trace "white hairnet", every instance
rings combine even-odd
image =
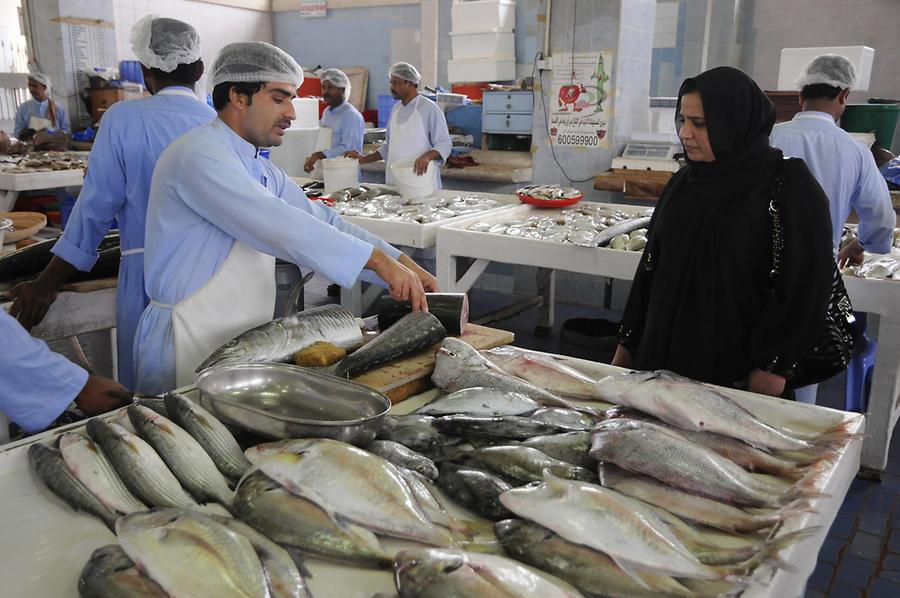
[[[140,62],[148,68],[155,68],[167,73],[174,71],[181,64],[192,64],[201,58],[200,40],[197,31],[190,25],[178,20],[149,15],[133,25],[131,37],[132,50]]]
[[[49,76],[43,73],[36,71],[31,70],[28,74],[28,78],[32,79],[45,86],[49,89],[51,86],[51,82]]]
[[[351,94],[352,88],[349,78],[343,71],[333,68],[321,70],[319,74],[320,80],[328,82],[335,87],[345,89],[344,97],[348,100]]]
[[[399,62],[392,65],[389,70],[389,77],[397,77],[415,84],[419,84],[421,80],[421,76],[417,69],[411,64],[404,62]]]
[[[800,89],[808,85],[823,84],[842,89],[852,88],[856,83],[856,71],[852,62],[844,56],[836,54],[825,54],[817,57],[810,62],[799,77],[795,80],[795,84]]]
[[[303,69],[291,56],[279,48],[265,42],[239,42],[230,44],[222,48],[215,60],[212,69],[212,87],[224,82],[263,82],[282,81],[289,82],[295,87],[299,87],[304,79]]]

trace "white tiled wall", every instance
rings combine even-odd
[[[191,0],[113,0],[117,47],[119,60],[135,60],[130,41],[131,27],[139,20],[149,14],[178,19],[191,24],[200,33],[203,60],[208,70],[218,52],[227,43],[242,41],[260,41],[273,42],[272,13],[226,6]]]
[[[656,12],[654,38],[654,47],[661,48],[675,47],[677,42],[678,14],[679,4],[677,0],[661,0],[657,3]]]

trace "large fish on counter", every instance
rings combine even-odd
[[[447,331],[435,316],[427,312],[418,311],[407,314],[362,347],[332,366],[327,371],[335,376],[350,378],[401,358],[424,350],[439,342],[447,336]]]
[[[687,430],[713,432],[741,440],[753,446],[788,451],[818,452],[824,456],[828,450],[847,442],[853,436],[845,431],[849,421],[838,428],[818,436],[802,437],[764,422],[724,394],[709,386],[668,371],[656,371],[638,372],[634,371],[605,377],[596,384],[603,399],[612,403],[633,408],[656,417],[671,425]]]
[[[287,362],[297,352],[317,342],[327,342],[349,351],[356,349],[363,344],[363,335],[355,317],[349,311],[338,305],[326,305],[308,309],[304,311],[276,319],[246,331],[215,350],[195,371],[199,372],[216,365],[239,363],[272,362]]]
[[[559,396],[585,400],[602,400],[596,385],[596,380],[577,370],[561,362],[556,357],[507,345],[480,352],[492,363],[507,373],[525,380]]]

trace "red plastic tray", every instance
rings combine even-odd
[[[551,200],[536,197],[521,193],[517,193],[519,200],[527,204],[543,208],[560,208],[574,205],[583,199],[583,194],[580,194],[575,197],[567,199]]]

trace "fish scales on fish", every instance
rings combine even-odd
[[[403,551],[397,555],[394,564],[395,582],[401,598],[468,598],[472,597],[497,598],[574,598],[582,596],[566,582],[502,556],[444,549],[420,549]]]
[[[309,554],[367,567],[386,568],[391,565],[392,557],[385,550],[375,535],[367,529],[348,522],[337,522],[323,509],[309,500],[293,495],[269,477],[259,472],[254,472],[244,479],[237,491],[234,503],[235,514],[243,521],[275,542]]]
[[[165,395],[164,400],[171,419],[189,433],[203,448],[211,458],[221,473],[230,478],[240,478],[250,466],[249,462],[234,437],[223,423],[201,406],[183,395],[171,392]]]
[[[60,437],[60,453],[69,469],[101,503],[116,513],[126,514],[137,511],[144,511],[149,509],[129,491],[99,446],[80,432],[67,432]]]
[[[153,448],[137,435],[128,432],[118,425],[95,418],[88,421],[86,428],[88,434],[103,450],[127,487],[145,504],[156,507],[178,507],[189,509],[199,506],[182,487],[177,479]]]
[[[762,421],[723,393],[711,387],[667,371],[652,372],[631,372],[609,376],[599,381],[597,387],[604,400],[620,405],[633,408],[656,417],[671,425],[687,430],[713,432],[741,440],[753,446],[788,451],[812,451],[847,441],[852,436],[842,427],[812,441],[799,438]]]
[[[440,465],[440,473],[436,482],[439,488],[454,501],[481,516],[491,520],[497,520],[512,517],[512,513],[501,504],[499,497],[503,492],[512,488],[508,482],[490,472],[468,466],[461,466],[446,462]]]
[[[528,416],[518,416],[478,417],[466,415],[449,415],[433,419],[433,425],[442,433],[463,437],[467,437],[522,440],[533,436],[572,431],[570,427],[566,427],[533,419]]]
[[[488,468],[506,478],[523,482],[539,481],[543,479],[545,472],[549,472],[553,475],[560,478],[588,481],[593,481],[597,479],[592,471],[572,464],[549,457],[537,449],[521,445],[499,445],[480,448],[475,450],[472,455],[474,459]]]
[[[336,305],[324,305],[273,320],[244,332],[217,349],[197,368],[199,372],[216,365],[237,363],[288,362],[295,353],[317,342],[327,342],[349,351],[356,349],[363,344],[363,336],[355,318],[348,310]]]
[[[434,462],[430,459],[397,442],[386,440],[373,440],[362,448],[377,455],[389,461],[395,465],[418,473],[431,480],[437,479],[439,472]]]
[[[161,509],[145,513],[135,513],[121,517],[116,524],[116,532],[121,546],[131,560],[136,563],[171,596],[250,597],[270,598],[266,577],[259,559],[250,541],[210,517],[197,512],[178,509]]]
[[[445,452],[461,442],[459,438],[447,435],[439,431],[433,424],[436,418],[426,415],[411,414],[407,415],[387,416],[376,438],[395,441],[432,459],[445,456]]]
[[[583,431],[575,431],[557,434],[537,436],[526,439],[521,444],[538,450],[552,458],[583,467],[592,468],[597,462],[589,456],[591,432]]]
[[[767,481],[748,472],[734,463],[705,447],[691,443],[676,433],[648,422],[624,419],[614,419],[600,423],[592,436],[591,456],[598,460],[612,463],[630,471],[647,475],[674,486],[714,499],[744,506],[778,508],[798,499],[819,496],[814,490],[799,482],[793,486],[783,482]]]
[[[410,313],[404,316],[388,329],[383,331],[372,340],[326,370],[338,377],[352,377],[401,358],[424,350],[439,342],[446,337],[447,333],[440,321],[431,313],[418,311]]]
[[[168,594],[153,580],[141,574],[137,567],[118,544],[110,544],[94,550],[81,572],[78,582],[78,590],[80,598],[168,598]]]
[[[519,393],[482,387],[472,387],[456,391],[432,401],[415,410],[413,413],[422,415],[439,416],[463,414],[473,416],[490,416],[525,415],[535,412],[541,407],[539,403]]]
[[[507,373],[523,379],[562,397],[586,400],[603,400],[596,386],[597,381],[583,373],[561,362],[555,357],[516,347],[505,345],[480,352],[491,363]]]
[[[118,514],[103,504],[91,492],[71,471],[67,466],[59,450],[38,442],[31,445],[28,451],[28,457],[32,468],[47,487],[55,494],[74,509],[88,513],[102,520],[111,530],[115,530],[115,524]]]

